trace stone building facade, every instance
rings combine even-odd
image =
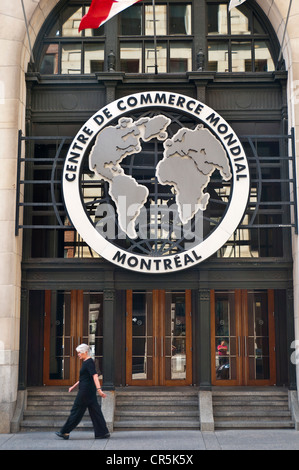
[[[23,230],[19,230],[17,237],[15,232],[16,219],[18,134],[20,129],[26,136],[26,119],[30,121],[30,116],[26,115],[27,96],[26,87],[26,74],[31,71],[28,65],[30,61],[30,49],[21,0],[13,0],[1,3],[0,10],[1,26],[0,39],[0,133],[1,138],[0,155],[2,170],[0,174],[0,192],[1,196],[0,215],[1,236],[0,251],[1,266],[0,275],[0,296],[1,300],[0,323],[0,433],[10,433],[10,424],[16,407],[20,378],[20,350],[24,341],[24,327],[21,332],[21,312],[22,298],[27,295],[22,283]],[[287,105],[286,115],[289,129],[293,128],[297,137],[299,131],[299,32],[297,24],[299,17],[299,0],[293,0],[285,35],[285,27],[289,4],[287,0],[248,0],[252,9],[256,5],[263,11],[270,22],[281,45],[287,78],[284,100]],[[40,32],[51,13],[58,4],[60,0],[23,0],[28,22],[28,28],[31,46],[33,51]],[[293,271],[292,275],[293,287],[287,291],[293,305],[294,317],[294,339],[299,341],[299,253],[298,236],[292,227],[292,253]],[[295,151],[298,161],[299,149],[298,138],[295,138]],[[160,77],[155,88],[165,87]],[[127,94],[133,92],[134,85],[127,87]],[[299,370],[297,365],[296,381],[298,386]],[[290,355],[294,350],[289,343],[288,348]],[[107,85],[107,102],[111,101],[108,96],[110,89]],[[106,72],[105,81],[109,82],[109,77]],[[198,75],[195,80],[201,80]],[[164,77],[166,81],[171,78]]]

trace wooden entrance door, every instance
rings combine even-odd
[[[162,290],[144,292],[136,291],[127,291],[126,351],[126,384],[131,385],[139,385],[143,386],[152,385],[188,385],[192,384],[191,323],[191,291],[175,292],[169,292]]]
[[[103,294],[99,292],[85,292],[81,290],[73,290],[71,291],[45,291],[45,298],[44,344],[44,364],[43,381],[44,385],[71,385],[78,380],[79,372],[81,365],[77,356],[76,347],[81,343],[89,344],[91,350],[91,354],[95,361],[97,371],[100,371],[102,367],[103,343],[103,334],[102,330],[103,318]]]
[[[275,346],[274,299],[274,290],[261,291],[237,290],[228,292],[211,292],[211,312],[212,380],[212,385],[274,385],[276,381]]]

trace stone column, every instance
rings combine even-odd
[[[199,342],[199,353],[200,375],[200,390],[211,390],[211,346],[210,335],[211,337],[210,328],[210,290],[199,290],[199,335],[196,337]]]
[[[2,2],[0,8],[0,21],[2,26],[0,36],[0,159],[1,163],[0,182],[0,290],[1,305],[0,314],[0,433],[9,433],[11,420],[13,415],[17,397],[19,346],[20,302],[22,234],[15,238],[15,212],[18,129],[24,128],[25,106],[24,100],[25,94],[24,70],[22,70],[21,61],[25,28],[21,2],[13,1],[9,2]]]
[[[114,289],[105,289],[103,293],[104,297],[103,314],[103,372],[103,386],[105,390],[113,390],[114,388],[115,363],[114,345],[114,334],[115,312],[115,293]]]
[[[25,134],[25,114],[26,96],[25,75],[30,57],[22,4],[20,0],[11,0],[7,2],[1,2],[0,9],[0,21],[1,25],[0,38],[0,158],[1,165],[0,180],[0,296],[1,300],[0,319],[0,433],[9,433],[11,420],[13,415],[17,399],[20,328],[21,282],[22,231],[15,237],[15,211],[18,134],[19,128]],[[24,4],[29,26],[29,31],[32,47],[41,26],[53,7],[57,4],[58,0],[24,0]]]

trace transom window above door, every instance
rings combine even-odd
[[[81,0],[80,4],[77,2],[68,2],[68,6],[60,11],[55,20],[54,24],[51,25],[44,37],[44,43],[40,65],[40,73],[45,74],[90,74],[96,72],[100,72],[104,70],[104,55],[105,47],[104,26],[97,29],[87,29],[80,32],[78,30],[81,19],[89,11],[90,1],[85,2]]]
[[[191,19],[192,15],[192,3],[184,3],[180,4],[171,2],[160,4],[156,4],[154,17],[153,5],[142,2],[122,12],[120,20],[120,70],[129,73],[150,73],[155,72],[154,20],[156,24],[157,46],[156,50],[157,56],[157,65],[159,73],[174,72],[185,72],[192,69],[192,23]]]
[[[208,28],[207,34],[208,40],[208,70],[218,72],[266,72],[274,71],[275,69],[271,51],[269,35],[255,13],[244,3],[237,8],[233,8],[229,13],[227,2],[208,2],[207,6]]]
[[[272,72],[275,68],[275,58],[278,54],[278,42],[262,10],[255,11],[249,1],[229,11],[229,0],[155,0],[155,16],[152,0],[144,0],[128,8],[98,29],[87,29],[79,32],[78,28],[82,17],[89,11],[91,0],[62,0],[52,12],[41,31],[34,50],[39,72],[43,75],[70,75],[79,74],[84,75],[104,72],[112,70],[128,73],[184,73],[189,71],[204,70],[215,72]],[[108,64],[113,55],[113,66]]]

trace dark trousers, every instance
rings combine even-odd
[[[101,408],[98,403],[96,395],[92,400],[87,402],[81,399],[79,394],[75,400],[75,401],[71,410],[70,415],[60,432],[64,434],[68,434],[80,423],[87,408],[88,408],[89,413],[93,424],[95,437],[103,436],[109,432],[107,428],[105,420],[102,413]]]

